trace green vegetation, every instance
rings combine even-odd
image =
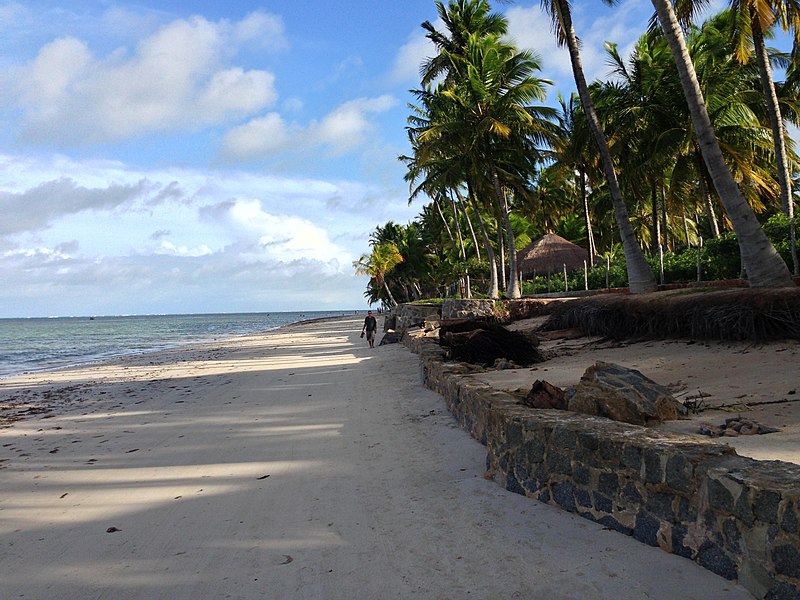
[[[443,30],[426,21],[422,26],[438,53],[421,66],[420,88],[412,91],[407,130],[412,152],[399,158],[406,166],[410,202],[422,201],[420,216],[406,226],[389,222],[373,231],[370,252],[355,263],[356,271],[370,276],[366,298],[387,304],[448,296],[512,297],[549,291],[628,287],[635,293],[653,290],[656,284],[698,281],[698,263],[702,280],[746,277],[752,287],[791,287],[790,268],[798,275],[794,205],[800,161],[783,125],[798,124],[798,77],[793,60],[763,47],[776,25],[790,31],[800,53],[800,17],[793,6],[774,0],[759,3],[739,2],[703,23],[692,23],[691,3],[684,3],[676,16],[669,0],[652,0],[663,29],[645,29],[628,60],[623,59],[612,41],[606,45],[608,63],[614,66],[613,80],[585,82],[567,0],[544,1],[557,40],[569,48],[578,94],[562,98],[555,109],[542,105],[550,82],[540,76],[541,64],[535,53],[517,50],[505,37],[508,22],[484,0],[436,1]],[[547,233],[556,233],[585,249],[590,268],[569,272],[565,283],[563,271],[520,282],[516,251]],[[786,81],[775,83],[770,63],[788,66]]]

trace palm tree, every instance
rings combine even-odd
[[[785,287],[794,286],[789,270],[764,233],[736,183],[725,161],[708,114],[702,92],[681,29],[670,0],[651,0],[677,66],[682,86],[704,161],[722,203],[733,225],[740,248],[742,262],[752,287]]]
[[[583,70],[578,41],[572,23],[570,6],[568,0],[541,0],[544,8],[551,18],[555,35],[560,46],[566,45],[569,51],[572,68],[581,103],[601,158],[601,163],[610,191],[616,220],[625,253],[630,290],[633,294],[655,290],[656,286],[654,276],[639,246],[629,219],[627,208],[620,189],[607,141],[591,99]]]
[[[793,29],[795,46],[800,44],[800,12],[796,3],[783,0],[731,0],[731,9],[738,18],[734,21],[737,43],[737,60],[746,64],[754,53],[758,65],[761,83],[772,131],[777,173],[781,191],[781,203],[784,213],[789,217],[792,237],[791,251],[794,275],[800,274],[800,264],[797,253],[794,217],[794,206],[785,135],[783,118],[775,87],[770,61],[765,42],[765,33],[770,31],[780,19],[784,30]],[[752,37],[753,49],[748,43]]]
[[[441,0],[435,2],[440,20],[445,24],[446,32],[440,32],[428,21],[423,22],[421,26],[427,32],[425,36],[434,43],[439,53],[423,62],[420,69],[421,84],[424,88],[430,85],[438,78],[444,75],[447,84],[452,84],[452,69],[451,56],[464,56],[469,35],[485,36],[490,35],[501,36],[507,34],[507,21],[504,16],[491,12],[491,6],[487,0],[450,0],[447,8]]]
[[[370,255],[365,254],[360,257],[358,261],[353,261],[353,266],[357,275],[368,275],[375,283],[379,287],[383,287],[385,291],[390,307],[396,306],[397,303],[386,281],[386,276],[394,267],[403,262],[404,258],[400,253],[396,244],[392,242],[383,242],[385,243],[374,244]]]
[[[517,274],[514,234],[509,215],[510,209],[507,196],[503,191],[504,184],[518,188],[529,172],[530,159],[538,154],[536,144],[544,142],[548,134],[543,117],[553,112],[540,107],[533,108],[531,102],[544,100],[547,81],[533,77],[533,73],[541,69],[539,59],[530,52],[518,52],[513,46],[503,43],[494,35],[477,36],[473,34],[468,37],[465,56],[451,55],[445,50],[441,53],[450,59],[455,85],[441,90],[442,95],[453,103],[464,117],[462,122],[453,124],[467,135],[475,164],[485,164],[497,211],[504,223],[508,242],[510,271],[507,292],[508,297],[516,298],[521,296]]]

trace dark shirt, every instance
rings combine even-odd
[[[364,323],[365,330],[368,332],[373,331],[377,329],[377,322],[374,316],[366,316]]]

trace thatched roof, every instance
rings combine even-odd
[[[543,275],[549,272],[555,273],[562,271],[565,264],[568,272],[584,268],[584,261],[588,261],[588,251],[555,234],[547,234],[517,253],[518,269],[524,274],[528,275],[532,274]]]

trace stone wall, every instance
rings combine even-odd
[[[644,542],[690,559],[729,580],[737,581],[757,597],[772,600],[800,600],[800,466],[791,463],[755,460],[738,456],[729,445],[693,437],[658,433],[644,427],[563,411],[530,409],[518,403],[513,396],[465,377],[471,367],[457,363],[445,363],[442,350],[428,339],[406,339],[407,346],[419,354],[424,384],[443,396],[456,420],[487,448],[487,472],[509,490],[575,513]]]

